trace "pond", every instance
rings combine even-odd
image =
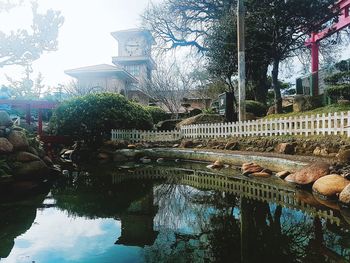
[[[298,190],[285,183],[274,178],[268,179],[252,179],[241,176],[239,170],[231,168],[218,172],[214,172],[206,168],[205,164],[184,162],[180,163],[168,162],[162,164],[140,166],[132,163],[119,167],[115,165],[92,165],[70,171],[65,178],[54,183],[35,195],[9,202],[0,202],[0,254],[1,262],[128,262],[329,262],[348,262],[350,258],[350,214],[345,210],[341,210],[333,203],[318,200],[308,191]]]

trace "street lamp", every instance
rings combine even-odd
[[[244,121],[246,118],[246,88],[245,90],[246,82],[245,56],[245,13],[244,0],[238,0],[237,7],[237,28],[238,50],[238,84],[239,106],[239,121]]]

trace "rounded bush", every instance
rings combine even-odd
[[[99,141],[104,138],[109,138],[112,129],[136,129],[147,130],[153,127],[152,117],[142,106],[128,100],[120,94],[102,93],[100,94],[92,94],[76,98],[63,102],[54,112],[50,122],[50,127],[52,132],[57,135],[62,135],[75,136],[79,138],[84,139],[87,143],[91,143]]]
[[[168,116],[167,112],[160,108],[161,107],[153,106],[144,106],[145,110],[150,114],[153,120],[153,123],[156,124],[159,122],[163,121],[168,119],[169,116]]]
[[[267,111],[267,106],[262,103],[250,100],[247,100],[246,103],[246,111],[253,114],[258,117],[261,117],[266,115]]]

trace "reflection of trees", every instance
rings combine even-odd
[[[47,193],[41,195],[33,197],[27,196],[25,201],[18,202],[14,203],[0,204],[0,258],[6,258],[10,253],[14,245],[15,238],[24,233],[31,227],[36,217],[37,208],[41,205]]]
[[[56,184],[52,191],[53,196],[56,200],[56,206],[60,209],[65,210],[72,216],[79,216],[91,218],[99,218],[115,217],[127,209],[130,205],[133,202],[141,199],[153,190],[153,182],[149,181],[140,183],[136,181],[120,183],[121,184],[112,184],[110,176],[92,176],[85,172],[81,172],[75,177],[67,181],[63,181]]]

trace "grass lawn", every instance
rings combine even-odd
[[[324,114],[330,113],[346,111],[350,111],[350,104],[332,104],[324,107],[316,108],[316,109],[304,112],[293,112],[289,113],[277,114],[270,115],[265,117],[267,119],[275,118],[292,117],[304,115],[314,115],[321,114],[326,113]]]

